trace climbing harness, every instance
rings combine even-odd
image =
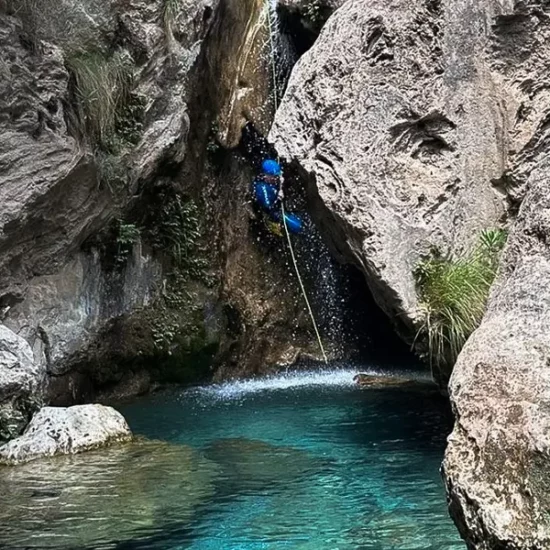
[[[294,268],[301,290],[316,336],[325,364],[329,362],[323,345],[322,340],[315,317],[308,298],[307,294],[299,269],[291,237],[291,231],[289,228],[289,220],[288,216],[292,216],[286,214],[283,200],[281,200],[281,213],[282,223],[286,237]],[[275,46],[273,37],[274,31],[271,8],[268,0],[266,0],[267,17],[268,25],[268,32],[270,40],[271,58],[271,63],[273,83],[274,106],[276,112],[278,108],[278,93],[277,76],[275,64]]]

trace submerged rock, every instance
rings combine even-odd
[[[262,441],[243,438],[233,438],[216,441],[205,449],[205,456],[222,467],[223,481],[228,484],[236,483],[249,490],[258,490],[280,484],[285,484],[289,481],[301,476],[314,475],[327,464],[303,450],[291,447],[272,445]]]
[[[115,549],[119,543],[139,537],[144,538],[171,527],[185,529],[197,511],[197,507],[213,496],[216,468],[188,447],[153,441],[140,440],[78,455],[61,456],[21,465],[15,468],[0,468],[0,524],[0,546],[7,548],[26,548],[30,550],[90,548]]]
[[[0,448],[0,463],[15,464],[31,461],[43,457],[49,457],[60,454],[74,454],[98,448],[112,443],[128,440],[133,436],[123,416],[113,408],[100,405],[83,405],[66,408],[44,407],[35,415],[22,436],[9,442]]]
[[[467,0],[436,2],[401,0],[389,3],[384,0],[349,0],[331,16],[313,47],[303,56],[294,69],[270,135],[282,157],[295,164],[306,178],[315,216],[337,252],[360,267],[379,306],[393,319],[403,337],[412,341],[417,331],[416,322],[418,305],[413,271],[420,258],[434,246],[456,251],[468,246],[482,228],[494,225],[504,212],[503,201],[490,182],[504,171],[502,114],[498,89],[479,51],[488,42],[486,16],[494,9],[492,0],[473,2]]]
[[[0,442],[17,436],[23,431],[33,413],[37,409],[40,399],[40,371],[34,360],[32,351],[28,343],[5,326],[0,324]]]
[[[427,389],[437,389],[435,385],[424,381],[393,376],[386,376],[362,374],[359,374],[354,377],[354,382],[364,388],[378,388],[393,387],[408,389],[417,389],[423,387]]]

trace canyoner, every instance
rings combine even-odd
[[[318,325],[307,294],[299,268],[291,237],[291,234],[299,234],[302,230],[302,221],[298,215],[286,212],[284,201],[284,178],[279,160],[268,158],[262,162],[262,172],[260,176],[254,183],[254,196],[256,203],[262,208],[265,218],[266,226],[271,233],[282,237],[284,229],[293,265],[312,324],[324,362],[328,364],[328,358],[324,348]],[[277,26],[273,17],[273,11],[276,9],[269,0],[266,0],[265,10],[268,29],[270,53],[269,60],[272,71],[272,90],[275,113],[278,107],[278,90],[275,54],[276,48],[273,36],[277,30]]]

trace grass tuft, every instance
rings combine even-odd
[[[491,229],[483,232],[476,247],[470,254],[458,258],[444,257],[434,251],[431,257],[420,262],[414,272],[417,289],[419,295],[422,324],[417,337],[423,335],[427,338],[430,366],[452,366],[456,360],[467,339],[479,325],[484,315],[489,292],[497,272],[499,255],[506,242],[507,235],[505,231],[500,229]]]
[[[169,42],[173,41],[174,37],[174,29],[175,25],[180,9],[181,0],[164,0],[163,11],[162,15],[163,19],[163,24],[166,35]]]
[[[83,125],[84,133],[91,137],[97,146],[106,151],[115,152],[116,146],[117,115],[124,107],[128,100],[132,85],[132,73],[131,66],[123,56],[115,55],[109,58],[98,52],[82,52],[68,56],[66,63],[75,80],[76,93],[79,119]]]

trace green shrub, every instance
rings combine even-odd
[[[139,241],[140,237],[140,230],[136,225],[122,222],[124,221],[118,219],[117,235],[116,240],[117,248],[115,261],[118,266],[124,265],[135,243]]]
[[[157,248],[168,254],[171,258],[176,269],[187,276],[199,278],[205,266],[200,253],[200,241],[201,235],[200,212],[198,207],[194,201],[177,195],[168,195],[163,202],[155,226],[153,237],[153,242]]]
[[[311,28],[314,32],[320,32],[322,28],[328,19],[332,11],[325,0],[307,0],[303,5],[302,12],[302,16],[305,21]]]
[[[431,257],[422,261],[415,269],[414,274],[420,301],[420,311],[422,319],[422,325],[417,336],[424,335],[427,339],[429,359],[431,365],[453,365],[467,339],[479,325],[484,314],[490,289],[497,272],[499,255],[506,241],[506,232],[499,229],[492,229],[483,232],[476,247],[470,254],[455,258],[444,257],[433,251]]]
[[[79,120],[83,126],[81,129],[82,133],[88,135],[99,148],[114,153],[118,153],[118,145],[116,140],[117,120],[118,114],[122,112],[128,102],[133,79],[131,66],[128,60],[121,55],[115,55],[108,57],[98,52],[80,52],[66,57],[67,66],[74,78]]]

